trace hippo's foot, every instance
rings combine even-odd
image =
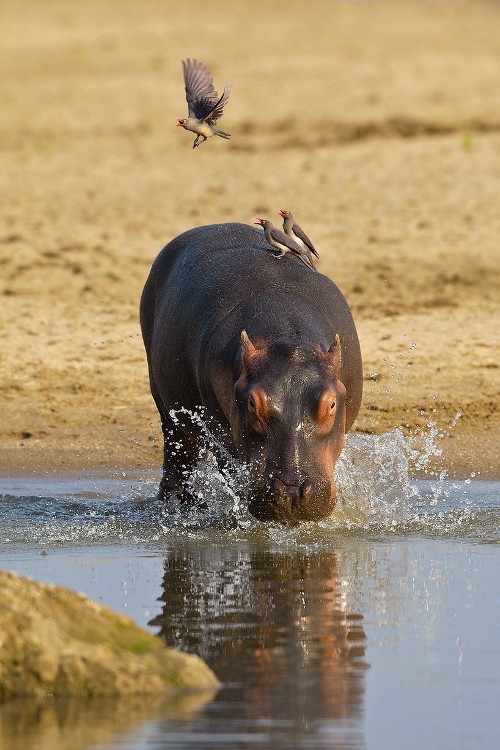
[[[173,479],[171,475],[165,474],[160,482],[158,494],[158,498],[163,501],[168,502],[172,495],[176,496],[179,502],[192,505],[196,502],[194,495],[184,486],[183,482]]]
[[[200,450],[198,443],[190,435],[186,434],[180,426],[172,421],[169,416],[162,415],[162,426],[164,434],[164,451],[163,474],[159,487],[158,497],[167,503],[174,493],[183,502],[192,504],[196,501],[187,489],[192,471],[198,459]]]

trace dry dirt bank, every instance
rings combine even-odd
[[[0,468],[3,472],[47,468],[159,466],[161,460],[158,422],[149,392],[137,314],[139,296],[153,258],[166,241],[190,226],[222,221],[252,222],[256,214],[274,217],[281,206],[293,209],[321,252],[320,270],[333,278],[348,297],[357,321],[364,355],[365,397],[356,430],[378,433],[399,425],[416,432],[432,420],[446,430],[459,411],[462,416],[443,444],[446,467],[463,476],[473,471],[498,478],[500,317],[499,313],[500,177],[500,7],[495,3],[341,3],[317,1],[257,2],[166,2],[19,2],[7,1],[0,33],[0,146],[2,154],[0,238],[1,370]],[[223,126],[233,133],[232,142],[209,142],[193,153],[190,135],[173,126],[185,109],[179,60],[189,55],[207,62],[219,87],[230,77],[235,87]]]

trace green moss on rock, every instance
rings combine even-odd
[[[167,648],[159,638],[146,632],[128,617],[116,613],[76,592],[57,586],[38,583],[10,572],[0,571],[0,702],[19,696],[74,695],[85,697],[113,695],[164,695],[173,697],[186,692],[214,692],[219,685],[216,676],[199,657]]]

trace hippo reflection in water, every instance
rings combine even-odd
[[[362,395],[362,365],[358,339],[353,319],[345,298],[333,282],[289,254],[277,260],[259,230],[242,224],[231,223],[199,227],[185,232],[167,245],[155,260],[141,298],[141,324],[148,362],[151,390],[160,414],[164,436],[164,462],[160,493],[179,492],[189,497],[186,486],[203,444],[201,428],[183,415],[201,410],[225,450],[249,464],[251,476],[249,509],[256,518],[294,525],[304,521],[325,519],[333,511],[336,499],[333,477],[334,465],[344,445],[344,437],[357,415]]]

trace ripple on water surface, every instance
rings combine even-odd
[[[245,468],[233,462],[230,471],[221,474],[213,457],[208,456],[201,460],[192,478],[192,489],[199,502],[188,508],[174,497],[166,504],[156,498],[158,476],[149,472],[137,479],[122,475],[99,477],[82,474],[72,477],[50,476],[0,480],[0,499],[2,506],[1,545],[32,545],[41,547],[67,544],[136,543],[161,543],[173,530],[182,533],[223,531],[227,534],[255,533],[267,535],[277,543],[307,545],[324,544],[346,534],[377,536],[422,534],[446,538],[463,538],[485,542],[498,541],[500,516],[499,483],[492,482],[446,480],[444,474],[433,480],[410,481],[410,461],[415,453],[398,429],[379,436],[349,436],[346,447],[336,466],[337,508],[330,518],[318,523],[308,523],[293,529],[259,522],[249,514],[245,498],[247,479]]]

